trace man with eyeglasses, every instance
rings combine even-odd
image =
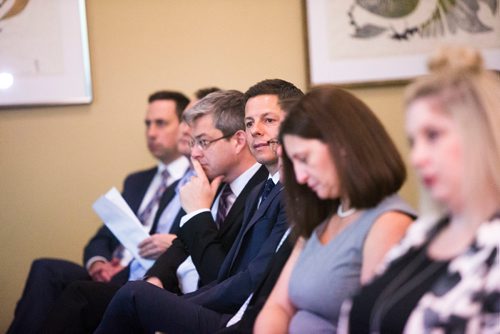
[[[231,317],[246,300],[251,298],[251,294],[268,273],[268,264],[272,258],[276,258],[275,253],[287,228],[285,212],[281,197],[282,186],[279,182],[279,161],[277,151],[279,125],[285,116],[284,99],[297,99],[304,94],[292,84],[278,79],[260,81],[245,93],[245,124],[247,141],[253,156],[268,169],[268,179],[255,187],[247,200],[244,221],[235,242],[224,260],[216,280],[194,292],[180,297],[143,282],[131,282],[119,291],[109,306],[102,322],[96,333],[106,333],[112,330],[127,333],[160,331],[170,333],[212,333],[224,327]],[[195,136],[194,146],[198,146],[199,151],[209,147],[227,135],[223,133],[216,136]],[[168,276],[164,276],[162,272],[156,271],[159,277],[150,277],[148,281],[159,286],[168,284]],[[205,159],[206,154],[200,157],[200,163],[206,165],[204,169],[208,173],[210,169],[210,162]],[[186,241],[187,248],[197,246],[197,239]],[[198,189],[205,180],[200,180],[200,184],[194,181],[192,190]],[[205,231],[192,224],[191,228],[200,232]],[[240,319],[234,318],[233,323]],[[181,231],[179,238],[183,238]],[[186,204],[185,209],[189,210]]]
[[[199,102],[183,116],[192,127],[193,143],[191,150],[192,163],[197,175],[181,189],[181,204],[187,214],[181,220],[178,238],[171,249],[164,254],[147,273],[149,281],[172,292],[185,294],[194,291],[216,279],[221,265],[233,243],[241,226],[245,207],[245,201],[253,187],[264,180],[268,175],[267,169],[256,162],[249,149],[244,128],[244,95],[236,91],[225,91],[210,94]]]

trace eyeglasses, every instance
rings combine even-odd
[[[201,150],[206,150],[211,144],[220,140],[229,138],[233,136],[235,134],[233,133],[211,140],[201,139],[195,139],[190,142],[190,145],[192,149],[195,145],[196,146]]]

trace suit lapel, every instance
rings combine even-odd
[[[268,196],[264,202],[260,203],[260,205],[258,208],[251,217],[249,223],[245,225],[245,233],[264,215],[275,197],[283,190],[283,188],[282,184],[278,182],[274,188],[273,188]]]
[[[258,184],[250,193],[247,199],[245,209],[243,221],[242,226],[235,240],[222,265],[218,275],[218,280],[222,281],[223,279],[227,278],[230,268],[231,267],[238,249],[239,249],[244,232],[246,223],[251,217],[251,213],[254,212],[259,200],[260,194],[264,185],[265,181]]]
[[[230,265],[227,268],[227,272],[230,272],[231,268],[232,268],[235,261],[240,254],[240,250],[242,245],[245,238],[252,228],[260,219],[267,211],[270,205],[273,201],[276,196],[283,190],[282,183],[278,182],[266,199],[265,202],[262,202],[257,210],[254,215],[249,218],[250,220],[248,223],[244,222],[243,229],[244,229],[237,240],[237,244],[235,250],[232,254]],[[260,197],[261,191],[258,192],[257,202]]]
[[[131,178],[131,182],[134,182],[131,185],[132,191],[126,199],[133,212],[137,214],[140,206],[147,191],[153,179],[157,172],[157,167],[155,167],[150,169],[143,172],[139,172],[134,178]]]
[[[259,201],[260,195],[262,192],[265,182],[264,180],[263,182],[259,183],[250,193],[247,198],[245,205],[243,222],[243,226],[247,225],[246,224],[251,218],[253,214],[257,209],[257,206]]]

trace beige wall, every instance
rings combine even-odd
[[[40,257],[57,257],[80,262],[83,245],[100,224],[90,207],[95,199],[113,185],[121,187],[121,181],[128,172],[149,166],[154,163],[146,151],[142,123],[148,93],[161,88],[177,89],[189,94],[200,87],[212,85],[243,90],[259,80],[277,77],[292,81],[305,90],[307,83],[306,54],[302,0],[271,0],[265,1],[243,0],[152,0],[144,1],[122,0],[87,0],[87,7],[94,99],[91,105],[0,110],[0,242],[2,246],[0,283],[1,289],[0,331],[5,330],[12,317],[15,303],[21,293],[31,260]],[[393,87],[355,89],[351,90],[368,103],[382,119],[400,148],[406,153],[402,122],[401,101],[402,87]],[[414,186],[412,182],[402,190],[405,197],[415,204]]]

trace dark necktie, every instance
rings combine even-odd
[[[268,178],[266,182],[265,183],[264,188],[261,195],[261,200],[259,206],[266,200],[273,188],[274,188],[275,184],[272,179],[273,178]]]
[[[229,198],[233,193],[229,185],[230,184],[226,184],[223,190],[219,199],[218,207],[215,222],[217,226],[219,229],[221,225],[224,221],[229,210]]]
[[[141,213],[139,213],[138,217],[140,221],[144,224],[147,222],[153,210],[158,204],[163,194],[167,187],[167,182],[170,175],[167,169],[165,169],[161,174],[161,182],[155,193],[150,201]]]

